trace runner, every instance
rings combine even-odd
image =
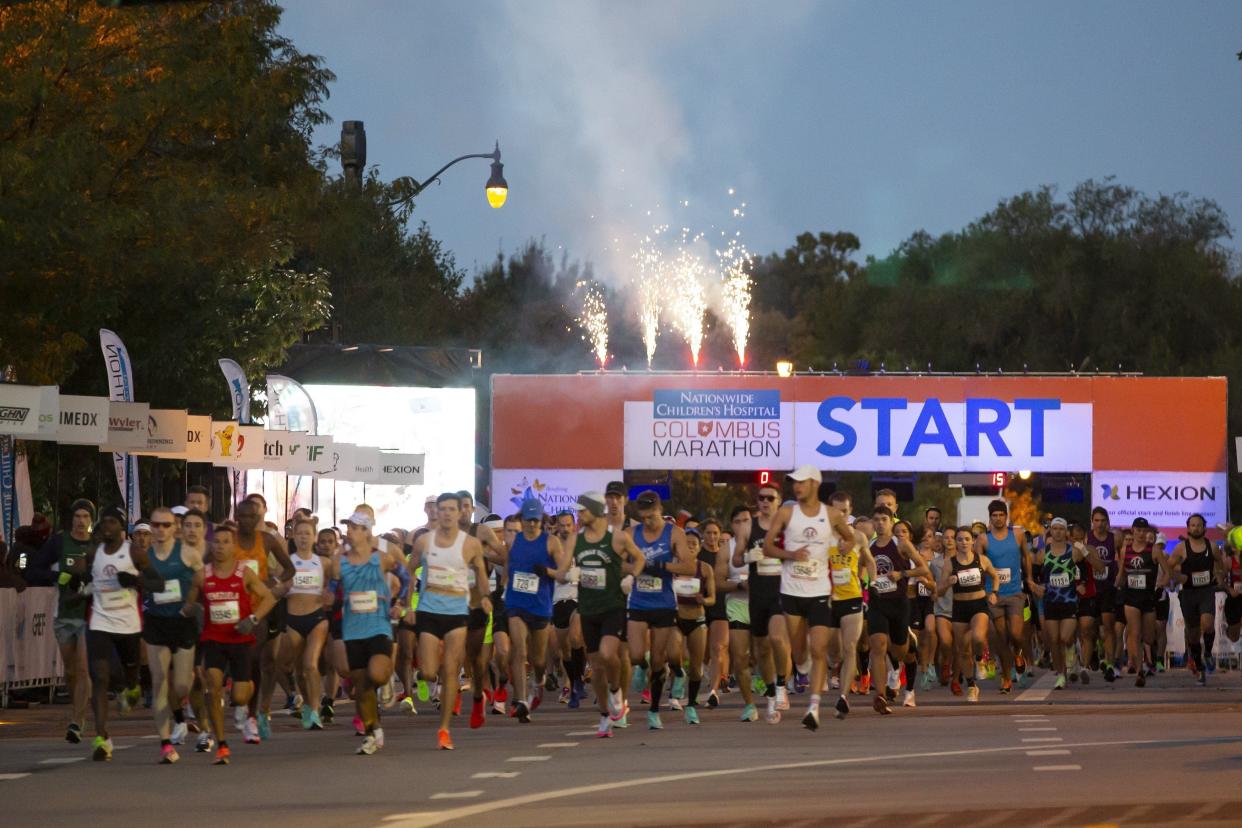
[[[53,629],[65,670],[65,678],[70,698],[70,714],[65,739],[72,744],[80,743],[91,692],[87,654],[87,608],[90,602],[85,586],[89,579],[87,563],[92,551],[92,532],[96,511],[94,505],[87,499],[78,499],[70,506],[70,529],[52,537],[45,548],[53,570],[57,573],[58,603]]]
[[[530,723],[530,713],[539,707],[543,699],[549,627],[552,611],[554,584],[568,573],[570,552],[562,547],[558,538],[543,531],[544,511],[542,501],[529,497],[521,505],[522,532],[516,536],[503,561],[507,576],[505,602],[511,645],[510,674],[517,697],[514,706],[516,719],[522,723]],[[535,678],[533,689],[528,684],[527,661]]]
[[[996,499],[989,504],[988,509],[991,526],[975,543],[976,552],[990,561],[998,575],[999,583],[992,584],[992,590],[999,597],[989,608],[999,640],[998,653],[1000,658],[1002,675],[1000,689],[1001,694],[1008,694],[1012,688],[1012,674],[1016,672],[1020,687],[1030,682],[1030,654],[1026,652],[1026,641],[1024,623],[1026,604],[1022,588],[1024,582],[1030,578],[1031,564],[1024,530],[1018,525],[1009,526],[1009,510],[1004,500]]]
[[[1118,648],[1118,633],[1119,621],[1124,621],[1124,613],[1119,620],[1118,610],[1122,595],[1116,587],[1119,568],[1118,550],[1123,548],[1121,532],[1110,527],[1108,511],[1102,507],[1096,507],[1092,510],[1089,530],[1085,544],[1093,548],[1105,567],[1103,574],[1095,573],[1096,605],[1100,639],[1102,643],[1103,654],[1101,668],[1106,683],[1116,679],[1115,658]],[[1090,647],[1094,650],[1094,640]]]
[[[770,724],[779,724],[782,712],[789,707],[786,683],[790,668],[790,639],[780,601],[783,562],[775,556],[769,557],[764,552],[771,524],[777,512],[780,493],[775,486],[761,486],[758,491],[756,517],[740,526],[734,526],[735,540],[732,567],[748,567],[747,591],[750,634],[754,642],[755,659],[765,686],[766,708],[765,721]],[[778,547],[783,543],[783,536],[774,540]]]
[[[677,634],[670,636],[669,657],[673,663],[674,681],[669,700],[672,705],[680,696],[680,688],[689,672],[689,682],[684,713],[687,724],[696,725],[700,722],[697,712],[698,696],[703,676],[703,665],[708,642],[707,610],[716,602],[715,579],[710,562],[715,562],[716,555],[705,550],[699,543],[702,534],[699,528],[686,529],[687,549],[697,564],[697,570],[690,576],[677,575],[672,582],[677,604]],[[683,662],[688,663],[688,668],[683,667]]]
[[[850,710],[845,691],[853,686],[864,657],[859,648],[865,625],[863,610],[862,572],[864,567],[873,583],[877,577],[876,564],[870,553],[868,522],[859,519],[857,529],[851,529],[849,533],[838,532],[839,542],[829,546],[829,567],[831,578],[831,621],[829,633],[829,653],[836,652],[841,654],[840,694],[835,707],[835,717],[844,719]],[[850,498],[847,493],[838,491],[829,498],[829,507],[840,512],[843,523],[850,511]],[[886,671],[877,676],[877,685],[881,685]],[[864,680],[861,693],[865,694],[867,690]],[[812,688],[821,687],[812,683]]]
[[[141,621],[138,598],[139,572],[146,569],[149,563],[146,550],[124,539],[125,513],[116,507],[109,507],[101,513],[99,529],[101,542],[88,556],[87,566],[93,589],[93,598],[88,624],[87,641],[96,734],[92,756],[97,761],[111,761],[114,747],[108,731],[108,696],[112,681],[112,661],[116,657],[123,671],[124,687],[117,695],[121,715],[127,714],[141,697],[139,678],[141,638]]]
[[[1152,674],[1146,659],[1145,646],[1155,646],[1156,593],[1167,581],[1167,558],[1163,553],[1152,549],[1149,544],[1154,540],[1155,532],[1145,518],[1139,517],[1132,522],[1132,541],[1122,549],[1122,565],[1118,572],[1116,585],[1123,595],[1125,614],[1128,673],[1136,676],[1136,687],[1145,687],[1146,676]]]
[[[950,558],[946,551],[946,565],[942,568],[936,591],[937,598],[952,591],[952,638],[957,655],[956,667],[959,675],[966,675],[967,699],[971,703],[979,701],[980,690],[976,684],[976,672],[971,662],[972,642],[976,658],[981,658],[987,643],[989,623],[989,605],[996,605],[1000,577],[987,557],[980,553],[971,529],[963,526],[955,531],[955,552]],[[984,575],[990,576],[991,589],[985,588]],[[955,688],[955,694],[961,692]]]
[[[402,565],[396,554],[379,551],[373,534],[374,518],[369,511],[358,509],[345,521],[348,546],[329,566],[329,579],[339,581],[345,597],[342,630],[350,676],[355,692],[355,703],[365,731],[364,740],[356,752],[360,755],[371,755],[384,746],[384,735],[380,724],[377,691],[387,686],[392,676],[393,654],[390,617],[396,617],[397,611],[391,609],[391,592],[386,573]]]
[[[279,650],[281,672],[294,672],[298,688],[304,701],[301,707],[302,727],[307,730],[323,730],[323,722],[314,702],[322,697],[322,685],[319,669],[320,660],[327,640],[329,625],[324,604],[330,606],[333,596],[327,589],[326,569],[331,566],[331,560],[317,554],[315,548],[316,536],[315,521],[303,517],[295,519],[292,533],[294,546],[292,558],[294,574],[287,599],[287,624]]]
[[[444,493],[437,498],[438,522],[436,530],[422,536],[415,542],[413,552],[407,565],[412,574],[420,565],[423,569],[417,623],[419,635],[419,669],[423,676],[439,676],[441,687],[440,727],[437,733],[438,748],[444,750],[455,749],[450,734],[451,720],[459,693],[458,678],[465,659],[466,627],[470,610],[468,593],[472,593],[481,610],[490,615],[493,609],[486,585],[487,581],[483,549],[479,541],[460,528],[461,500],[457,493]],[[468,571],[476,575],[472,586],[468,577]]]
[[[1235,645],[1242,637],[1242,551],[1233,546],[1233,532],[1228,532],[1225,539],[1224,564],[1225,572],[1222,579],[1225,584],[1226,596],[1223,609],[1226,620],[1226,637]]]
[[[493,610],[485,612],[474,597],[473,569],[467,569],[469,609],[465,647],[466,665],[474,698],[471,716],[471,727],[483,726],[483,698],[490,688],[498,702],[507,698],[506,686],[511,654],[511,644],[505,617],[503,568],[506,545],[497,534],[496,516],[486,514],[484,522],[473,522],[475,506],[472,494],[463,490],[456,493],[460,505],[459,528],[478,540],[484,552],[484,563],[487,574],[480,588],[490,599]],[[492,665],[500,675],[496,682],[492,680]],[[458,710],[459,700],[454,700],[454,713]],[[505,527],[501,521],[500,532]]]
[[[245,709],[254,691],[252,672],[255,633],[275,605],[275,598],[253,569],[242,564],[237,558],[236,538],[239,531],[234,523],[215,525],[211,542],[212,562],[205,567],[202,591],[205,621],[201,637],[204,664],[207,676],[210,721],[217,743],[214,765],[228,765],[232,759],[223,724],[225,674],[232,680],[232,701],[239,709]]]
[[[715,567],[717,596],[724,595],[729,631],[730,660],[742,695],[744,704],[741,721],[752,722],[758,719],[752,688],[752,640],[750,630],[749,599],[749,566],[745,561],[733,564],[750,535],[753,523],[750,508],[739,504],[732,511],[730,518],[731,536],[720,548]]]
[[[343,643],[340,638],[343,609],[343,601],[338,591],[328,588],[325,595],[326,614],[328,619],[328,634],[318,670],[323,679],[323,693],[319,713],[322,724],[326,726],[333,723],[335,711],[334,705],[342,674],[349,672]],[[335,526],[318,530],[316,538],[315,553],[320,559],[323,566],[327,567],[335,557],[340,547],[340,537]]]
[[[553,626],[552,635],[557,643],[552,652],[558,653],[568,680],[562,699],[570,709],[577,709],[586,695],[583,679],[586,663],[586,652],[583,646],[581,624],[577,613],[578,599],[578,584],[568,579],[556,583],[553,596]],[[576,542],[577,529],[574,513],[562,512],[557,517],[557,536],[562,548],[571,556]]]
[[[1077,637],[1077,616],[1082,577],[1081,565],[1085,560],[1094,572],[1103,572],[1106,568],[1092,548],[1068,541],[1068,523],[1064,518],[1056,517],[1050,521],[1049,540],[1037,552],[1034,560],[1035,573],[1029,580],[1030,591],[1041,603],[1045,632],[1056,678],[1054,690],[1064,689],[1067,681],[1067,648],[1072,647]]]
[[[1216,611],[1215,600],[1215,572],[1218,566],[1223,566],[1217,551],[1206,538],[1206,520],[1201,514],[1193,514],[1186,520],[1187,536],[1176,545],[1169,559],[1169,567],[1173,573],[1173,583],[1181,585],[1179,600],[1184,622],[1185,646],[1200,686],[1205,686],[1209,669],[1216,669],[1211,655],[1215,640]]]
[[[709,707],[714,708],[719,704],[718,692],[722,685],[728,686],[730,671],[729,643],[730,637],[725,598],[714,598],[705,604],[705,609],[708,639],[707,643],[709,659],[708,672],[709,695],[707,701]],[[696,555],[716,574],[716,581],[720,582],[727,578],[727,568],[721,566],[728,558],[721,558],[722,528],[717,518],[709,517],[699,523],[698,530],[701,534],[701,549]],[[721,572],[715,573],[719,566]]]
[[[885,694],[886,683],[879,682],[878,678],[899,669],[904,664],[909,641],[911,607],[907,587],[907,581],[929,577],[930,572],[922,557],[910,542],[908,524],[902,523],[902,539],[893,536],[892,512],[884,505],[876,505],[872,515],[876,536],[871,543],[870,554],[876,572],[870,588],[871,594],[867,619],[870,641],[870,658],[876,693],[872,708],[882,714],[892,713]],[[906,693],[903,706],[915,707],[914,670],[909,670],[906,679]]]
[[[161,764],[172,764],[180,759],[173,745],[173,723],[175,718],[180,730],[178,743],[184,740],[185,730],[182,701],[188,694],[194,678],[195,647],[199,632],[192,608],[197,602],[202,585],[204,564],[199,552],[174,537],[176,522],[171,510],[157,506],[148,518],[154,534],[154,543],[149,553],[150,565],[155,574],[144,578],[142,637],[147,646],[147,657],[152,679],[153,713],[161,744]],[[201,533],[203,513],[195,511],[182,518],[190,520],[195,537]]]
[[[635,545],[641,550],[645,562],[641,574],[636,576],[628,604],[628,640],[633,671],[631,691],[639,694],[646,685],[649,672],[651,677],[651,702],[647,718],[649,729],[656,730],[663,728],[659,715],[660,702],[667,676],[666,664],[669,639],[676,620],[676,597],[673,591],[673,577],[679,575],[694,575],[699,565],[689,553],[682,528],[664,520],[659,495],[650,489],[641,493],[636,501],[640,523],[630,530]],[[650,640],[648,657],[648,632]]]

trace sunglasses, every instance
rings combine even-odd
[[[762,501],[773,502],[779,499],[774,495],[760,495],[757,500]]]
[[[152,521],[148,523],[151,527],[158,528],[170,528],[175,524],[172,522],[156,522]]]

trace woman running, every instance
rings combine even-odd
[[[715,555],[699,547],[699,530],[693,529],[686,530],[687,546],[696,557],[697,570],[693,576],[674,576],[673,589],[677,602],[676,630],[678,634],[671,637],[668,654],[675,673],[687,671],[684,665],[688,658],[689,687],[684,708],[685,721],[689,724],[698,724],[697,699],[702,680],[708,633],[706,608],[715,604],[716,597],[714,573],[710,564],[706,562],[709,555],[714,561]],[[674,678],[674,685],[679,685],[681,676]]]
[[[279,649],[282,673],[294,672],[302,698],[309,700],[301,708],[302,727],[307,730],[323,730],[323,721],[312,700],[321,699],[322,684],[319,671],[319,661],[327,640],[329,623],[324,604],[330,607],[334,596],[326,591],[325,559],[315,551],[316,533],[314,520],[306,518],[297,518],[293,530],[294,553],[291,557],[294,567],[294,577],[287,599],[288,611],[285,641]]]
[[[751,514],[746,506],[740,505],[733,509],[730,521],[734,533],[720,550],[715,568],[717,596],[723,593],[729,630],[729,642],[730,662],[736,675],[744,703],[741,722],[758,721],[758,715],[753,696],[751,661],[752,640],[750,630],[749,591],[749,565],[743,560],[740,566],[734,566],[735,539],[740,533],[748,538],[751,530]]]
[[[1168,581],[1167,558],[1163,551],[1154,550],[1150,545],[1155,538],[1155,531],[1145,518],[1139,517],[1132,523],[1132,541],[1125,546],[1117,578],[1117,588],[1124,596],[1126,646],[1128,659],[1128,674],[1136,675],[1135,687],[1145,687],[1146,676],[1154,673],[1144,647],[1155,646],[1156,602],[1157,591]]]
[[[940,597],[951,591],[953,598],[952,623],[952,638],[957,656],[957,671],[967,677],[966,699],[971,703],[979,701],[980,692],[975,680],[975,670],[971,660],[971,642],[977,654],[982,654],[986,646],[990,622],[989,605],[996,603],[999,577],[987,557],[974,551],[974,537],[969,526],[955,530],[955,553],[950,557],[946,556],[947,565],[943,567],[937,586],[936,595]],[[983,575],[991,575],[992,590],[985,590]]]
[[[1079,543],[1071,544],[1068,540],[1068,524],[1064,518],[1058,517],[1051,521],[1048,541],[1034,557],[1035,570],[1028,581],[1032,594],[1042,602],[1043,630],[1047,638],[1054,670],[1057,675],[1054,690],[1064,689],[1067,682],[1067,664],[1066,649],[1072,647],[1077,637],[1079,591],[1083,588],[1080,565],[1085,558],[1096,572],[1104,572],[1104,565],[1094,551]]]

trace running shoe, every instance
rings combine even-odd
[[[71,722],[68,726],[65,736],[66,741],[73,744],[77,744],[81,742],[81,733],[82,729],[80,725],[75,722]]]
[[[412,696],[406,695],[402,700],[399,707],[410,715],[418,715],[418,712],[415,706],[414,699]]]
[[[492,711],[493,715],[506,716],[506,705],[504,702],[497,700],[493,696]]]
[[[215,758],[213,762],[214,765],[230,765],[231,753],[229,746],[219,746],[216,751]]]
[[[945,686],[950,683],[951,673],[950,667],[946,666],[941,666],[939,673],[939,682],[940,686]]]
[[[373,755],[378,751],[378,746],[373,735],[366,735],[363,741],[355,753],[358,755]]]
[[[740,719],[743,722],[754,722],[758,720],[758,715],[756,707],[753,703],[744,706]]]
[[[385,743],[383,728],[377,727],[373,731],[373,736],[375,740],[377,748],[382,749]]]
[[[1059,674],[1054,684],[1053,690],[1061,690],[1065,689],[1066,685],[1066,679],[1064,674]]]
[[[850,706],[844,695],[839,697],[835,705],[835,717],[839,719],[843,719],[850,713]]]
[[[1110,663],[1105,663],[1103,669],[1103,676],[1106,683],[1111,683],[1115,681],[1116,675],[1113,667]]]
[[[530,711],[533,712],[538,709],[541,704],[544,697],[544,689],[541,687],[536,689],[536,691],[531,701],[530,707]]]
[[[378,689],[378,695],[381,706],[385,709],[390,709],[395,703],[395,687],[394,689],[395,676],[392,676],[382,687]]]
[[[622,716],[614,721],[614,727],[622,729],[628,728],[629,725],[628,720],[629,707],[627,703],[624,714]]]
[[[683,710],[683,705],[680,699],[674,698],[669,698],[668,703],[669,707],[674,710],[679,712]]]
[[[1140,672],[1136,676],[1135,686],[1140,688],[1145,686],[1146,682],[1144,673]]]
[[[663,730],[663,725],[658,712],[652,711],[648,711],[647,716],[647,723],[649,730]]]
[[[1083,686],[1090,684],[1090,674],[1086,668],[1080,670],[1079,677],[1080,682]]]
[[[322,722],[326,725],[332,723],[334,718],[334,709],[333,700],[326,696],[323,699],[319,713]]]
[[[950,688],[953,695],[957,696],[961,696],[963,692],[961,684],[954,678],[950,683]]]
[[[980,681],[987,680],[988,677],[987,672],[988,672],[982,660],[977,660],[975,663],[975,677],[976,681]]]
[[[640,694],[645,690],[647,682],[647,668],[640,666],[634,666],[632,671],[631,688],[631,693]]]
[[[782,713],[780,710],[769,703],[768,708],[765,714],[765,722],[771,725],[779,724],[782,719]]]
[[[243,741],[248,744],[260,744],[262,740],[259,731],[257,720],[253,717],[248,717],[243,730]]]
[[[567,705],[570,699],[571,694],[571,690],[569,686],[565,686],[561,688],[558,700],[558,703]]]
[[[895,700],[897,695],[897,688],[885,687],[884,690],[884,695],[887,701],[891,702]]]
[[[174,764],[180,759],[179,755],[173,746],[170,744],[161,746],[161,753],[160,764]]]
[[[902,679],[902,673],[900,669],[895,668],[889,670],[886,679],[886,688],[895,691],[901,689]]]
[[[978,686],[970,686],[967,690],[967,702],[979,702],[980,692]]]
[[[999,690],[1000,694],[1009,694],[1012,690],[1012,681],[1006,676],[1001,682]]]
[[[928,670],[924,671],[919,682],[920,689],[927,691],[931,689],[934,673],[933,669],[929,665]]]
[[[613,721],[607,716],[601,716],[599,726],[596,734],[596,738],[611,738],[613,735]]]
[[[913,689],[909,689],[904,692],[902,706],[909,708],[915,708],[917,707],[915,695],[915,691]]]
[[[752,677],[752,693],[759,695],[765,695],[766,693],[767,685],[762,676],[756,675]]]
[[[687,706],[684,710],[685,720],[688,725],[698,725],[700,722],[695,706]]]
[[[567,704],[568,709],[580,709],[581,701],[585,696],[585,689],[575,682],[571,687]]]
[[[1196,680],[1197,685],[1201,687],[1206,687],[1207,671],[1202,671],[1204,672],[1200,672]]]
[[[469,724],[471,729],[477,729],[483,726],[485,721],[485,708],[483,699],[476,697],[472,702],[470,720]]]
[[[309,730],[310,728],[311,716],[313,712],[310,709],[309,705],[304,705],[301,711],[300,720],[301,718],[301,724],[304,730]]]
[[[526,703],[522,701],[517,701],[514,705],[514,715],[520,723],[526,724],[531,722],[530,711]]]
[[[427,702],[430,697],[430,691],[428,683],[420,676],[416,683],[416,690],[419,701]]]
[[[1030,686],[1034,681],[1034,675],[1032,671],[1029,670],[1022,672],[1018,675],[1017,682],[1019,688],[1024,689]]]
[[[891,715],[892,710],[888,702],[884,696],[877,694],[874,698],[873,705],[873,709],[878,713],[882,715]]]
[[[454,746],[449,731],[441,728],[437,733],[437,742],[439,750],[454,750]]]
[[[257,718],[258,734],[260,739],[267,740],[271,738],[271,731],[270,714],[259,712]]]
[[[199,736],[195,748],[196,752],[205,753],[210,753],[214,745],[214,739],[209,732],[202,732]]]
[[[118,698],[121,715],[126,715],[136,706],[143,696],[142,690],[139,684],[122,691],[118,694]],[[149,703],[145,706],[150,707]]]
[[[801,722],[804,727],[812,731],[816,731],[819,726],[819,715],[817,707],[810,707]]]
[[[188,725],[184,722],[174,723],[170,737],[170,742],[174,745],[180,745],[184,744],[188,734]]]
[[[775,695],[775,705],[777,710],[782,711],[786,711],[790,708],[787,689],[781,685],[777,685]]]
[[[494,696],[496,700],[503,703],[508,701],[508,690],[506,684],[501,684],[494,692]]]
[[[706,703],[709,708],[714,709],[719,706],[719,698],[716,691],[714,689],[709,695]]]
[[[651,702],[651,694],[650,689],[644,689],[640,695],[641,702],[649,705]]]
[[[871,685],[872,683],[870,673],[862,675],[859,682],[860,692],[861,695],[869,695],[871,690]]]
[[[366,735],[365,730],[365,726],[359,715],[355,715],[352,720],[352,723],[356,736],[362,737]]]
[[[94,761],[111,761],[113,757],[113,744],[110,738],[106,739],[101,736],[96,736],[93,743],[93,752],[92,757]]]
[[[1072,664],[1068,673],[1068,678],[1071,683],[1077,683],[1079,680],[1079,674],[1076,670],[1072,670]]]
[[[623,702],[620,689],[613,691],[609,691],[607,701],[607,706],[609,713],[609,717],[614,721],[621,717]]]
[[[247,707],[238,705],[234,707],[233,711],[234,725],[235,729],[239,732],[244,732],[248,715]]]
[[[1026,672],[1026,663],[1021,654],[1015,654],[1015,668],[1017,673],[1021,674]]]
[[[809,678],[807,674],[799,672],[795,672],[794,679],[794,686],[795,692],[801,694],[805,692],[809,684]]]
[[[686,687],[686,675],[684,673],[680,676],[674,675],[671,687],[670,698],[681,698],[685,695]]]
[[[829,686],[831,690],[840,690],[840,679],[838,675],[834,675],[830,677]],[[802,693],[805,689],[805,684],[802,690],[797,691]]]

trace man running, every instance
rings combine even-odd
[[[873,524],[877,533],[869,548],[876,576],[872,579],[868,620],[871,668],[872,675],[877,678],[890,672],[890,660],[895,670],[904,663],[909,642],[910,604],[907,587],[908,580],[929,577],[930,571],[919,553],[908,540],[899,542],[893,535],[893,515],[887,507],[878,504],[873,511]],[[881,714],[891,713],[885,693],[885,683],[876,680],[873,708]],[[906,678],[907,695],[904,703],[914,707],[914,669],[909,669]]]
[[[765,688],[767,707],[765,719],[770,725],[779,723],[782,711],[789,708],[786,681],[790,667],[790,639],[780,601],[782,564],[780,558],[767,556],[764,551],[768,534],[777,511],[781,492],[774,486],[761,486],[757,496],[757,515],[753,521],[746,521],[734,527],[735,541],[732,564],[737,567],[748,566],[747,593],[751,635],[756,643],[756,660]],[[779,546],[784,540],[778,536],[775,542]]]
[[[1030,653],[1025,653],[1024,613],[1026,606],[1022,588],[1024,582],[1030,578],[1031,564],[1024,530],[1019,525],[1010,526],[1008,507],[1004,500],[992,500],[988,507],[990,528],[975,541],[976,552],[988,559],[996,570],[999,583],[992,586],[998,600],[989,608],[999,640],[999,653],[1002,670],[1000,692],[1007,695],[1012,689],[1011,673],[1016,669],[1020,686],[1024,686],[1029,680]]]
[[[1118,614],[1116,610],[1120,599],[1116,584],[1119,567],[1118,551],[1122,548],[1121,531],[1110,527],[1108,511],[1102,507],[1095,507],[1091,514],[1090,528],[1084,544],[1092,547],[1105,567],[1102,573],[1093,573],[1095,584],[1095,606],[1089,608],[1095,611],[1099,626],[1099,636],[1103,646],[1102,672],[1106,682],[1115,681],[1116,673],[1113,660],[1118,649]],[[1094,648],[1094,639],[1090,645]]]
[[[459,528],[478,540],[484,552],[484,565],[488,574],[481,588],[491,599],[492,611],[486,612],[471,598],[465,645],[466,667],[470,675],[474,701],[471,717],[471,727],[481,726],[483,722],[483,698],[488,689],[492,689],[497,700],[506,697],[504,675],[508,670],[511,647],[507,626],[505,622],[504,587],[501,579],[506,545],[498,535],[495,522],[491,520],[474,522],[475,503],[471,494],[464,490],[455,493],[460,504]],[[500,675],[492,688],[491,667],[494,654]],[[471,580],[469,593],[473,596],[474,584]],[[475,576],[472,570],[466,573],[472,580]]]
[[[64,738],[72,744],[80,743],[91,691],[87,654],[87,607],[90,602],[84,587],[89,578],[87,564],[92,548],[91,534],[95,518],[95,507],[89,500],[78,499],[70,506],[70,529],[52,537],[45,546],[45,554],[51,561],[51,568],[57,572],[58,604],[53,630],[60,650],[70,697],[70,719]]]
[[[469,592],[474,598],[483,612],[490,614],[493,609],[487,590],[487,575],[482,544],[460,528],[461,500],[457,493],[444,493],[437,498],[438,522],[435,532],[422,535],[416,542],[407,566],[412,574],[422,566],[421,589],[416,623],[419,635],[418,652],[420,672],[423,676],[439,676],[441,687],[440,728],[437,733],[437,743],[440,750],[454,750],[450,733],[450,724],[459,693],[458,677],[465,658],[466,628],[469,612]],[[468,576],[468,572],[474,572],[473,583]]]
[[[1033,595],[1041,601],[1043,619],[1054,670],[1057,675],[1054,690],[1064,689],[1067,681],[1066,649],[1072,649],[1077,630],[1076,616],[1080,602],[1079,584],[1083,578],[1082,566],[1085,561],[1095,573],[1104,571],[1104,567],[1093,548],[1068,540],[1068,523],[1064,518],[1056,517],[1050,523],[1048,541],[1039,549],[1034,558],[1035,572],[1029,583]]]
[[[1224,568],[1218,552],[1206,538],[1206,522],[1204,516],[1195,513],[1186,520],[1187,537],[1178,543],[1169,558],[1169,566],[1173,573],[1173,582],[1181,585],[1179,601],[1185,626],[1185,646],[1200,686],[1205,686],[1209,665],[1215,669],[1211,654],[1215,643],[1216,614],[1215,595],[1216,582],[1215,573],[1218,567]]]
[[[149,577],[143,596],[144,627],[141,635],[147,646],[148,665],[151,673],[154,717],[161,743],[161,764],[174,764],[179,758],[172,741],[173,720],[183,722],[182,701],[189,692],[193,679],[198,628],[192,608],[197,602],[203,579],[203,562],[198,552],[174,537],[176,522],[170,509],[158,507],[150,514],[149,523],[153,530],[154,542],[149,553],[150,565],[158,577]],[[191,517],[191,521],[201,521],[203,513],[195,511]]]
[[[583,647],[581,626],[577,611],[578,603],[578,584],[568,579],[556,583],[553,596],[553,628],[551,636],[555,638],[555,650],[563,664],[568,682],[561,699],[572,709],[577,709],[585,695],[583,680],[586,662],[586,653]],[[558,513],[556,534],[561,547],[571,556],[574,548],[577,531],[574,514],[567,512]]]
[[[877,580],[876,565],[869,548],[869,522],[859,517],[851,534],[838,533],[839,543],[829,546],[829,569],[831,577],[831,617],[829,633],[829,653],[836,649],[841,655],[841,692],[835,706],[835,717],[843,719],[850,713],[845,691],[852,687],[858,671],[860,659],[859,646],[865,624],[863,611],[862,572],[866,568],[871,582]],[[837,491],[829,499],[830,512],[840,513],[842,524],[847,520],[850,507],[850,497],[846,492]],[[882,691],[887,669],[876,676],[877,688]],[[862,693],[867,694],[866,681],[864,677]]]

